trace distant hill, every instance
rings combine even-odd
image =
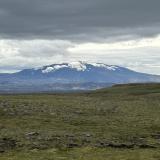
[[[113,85],[114,84],[138,83],[160,82],[160,76],[153,75],[136,72],[126,68],[118,66],[111,65],[107,65],[102,63],[93,63],[75,62],[70,63],[54,64],[45,66],[39,68],[25,69],[19,72],[11,74],[0,74],[0,92],[12,92],[16,91],[21,92],[21,91],[28,92],[34,92],[64,90],[89,90],[101,88]]]

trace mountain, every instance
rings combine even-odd
[[[113,85],[114,84],[137,83],[160,82],[160,76],[146,74],[133,71],[129,69],[118,66],[111,65],[107,65],[102,63],[93,63],[75,62],[70,63],[54,64],[39,68],[25,69],[19,72],[11,74],[0,74],[0,91],[3,92],[26,91],[26,92],[33,91],[31,92],[38,91],[36,92],[42,91],[69,90],[87,90],[100,88]]]

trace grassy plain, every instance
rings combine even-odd
[[[106,89],[95,91],[88,93],[52,94],[13,95],[0,95],[0,160],[58,160],[62,159],[67,160],[145,160],[160,160],[160,84],[133,84],[131,85],[119,85]]]

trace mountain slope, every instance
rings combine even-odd
[[[13,86],[15,86],[13,90],[18,86],[20,86],[20,88],[27,88],[30,86],[33,90],[33,92],[37,88],[42,88],[42,91],[58,90],[58,87],[60,90],[71,89],[93,89],[100,88],[113,84],[135,83],[154,82],[160,82],[160,76],[151,75],[142,73],[139,73],[122,67],[110,65],[108,65],[100,63],[91,63],[75,62],[71,62],[73,63],[68,63],[56,64],[45,66],[40,68],[26,69],[16,73],[10,74],[0,74],[0,89],[4,88],[10,90],[8,89],[13,88]],[[70,88],[69,86],[68,84],[70,84]]]

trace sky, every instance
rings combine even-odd
[[[12,73],[27,68],[39,67],[45,65],[57,63],[79,61],[105,63],[111,65],[117,65],[129,68],[141,72],[155,74],[160,74],[160,0],[0,0],[0,72],[4,73],[8,72]]]

